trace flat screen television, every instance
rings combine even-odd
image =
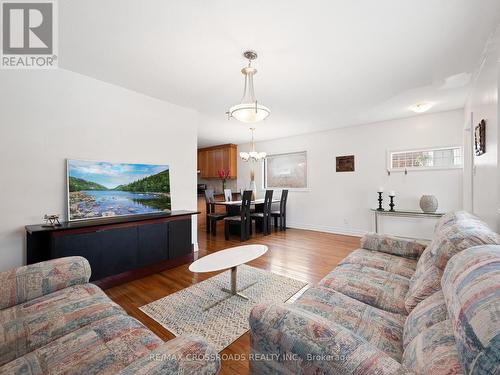
[[[94,219],[106,217],[147,214],[161,212],[169,212],[171,208],[169,165],[136,164],[75,160],[67,159],[67,168],[68,214],[69,221]]]

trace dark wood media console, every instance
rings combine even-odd
[[[193,261],[193,248],[191,232],[192,223],[191,216],[199,213],[194,211],[173,211],[169,214],[165,213],[115,218],[97,219],[89,221],[65,222],[60,226],[50,227],[39,225],[26,225],[27,241],[27,264],[61,257],[78,255],[86,258],[90,263],[92,270],[91,281],[104,288],[110,287],[140,277]]]

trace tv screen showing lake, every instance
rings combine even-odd
[[[131,164],[68,160],[68,187],[69,197],[68,208],[70,220],[77,220],[128,215],[146,214],[171,210],[169,167],[165,165]]]

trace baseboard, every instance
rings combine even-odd
[[[302,223],[291,222],[287,222],[287,227],[290,228],[302,229],[335,234],[346,235],[360,237],[369,232],[369,231],[358,229],[348,229],[340,227],[321,226]]]

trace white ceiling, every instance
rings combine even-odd
[[[59,43],[60,67],[84,74],[180,105],[197,109],[202,114],[199,129],[199,145],[247,142],[250,135],[245,124],[226,119],[225,111],[241,99],[243,79],[239,69],[246,64],[240,54],[246,49],[255,49],[260,55],[255,64],[259,71],[254,80],[258,101],[272,109],[271,117],[257,125],[256,139],[260,140],[414,115],[406,107],[423,100],[437,102],[430,112],[462,108],[468,91],[464,83],[477,66],[486,40],[500,20],[500,0],[257,0],[251,1],[229,0],[73,0],[59,2]]]

